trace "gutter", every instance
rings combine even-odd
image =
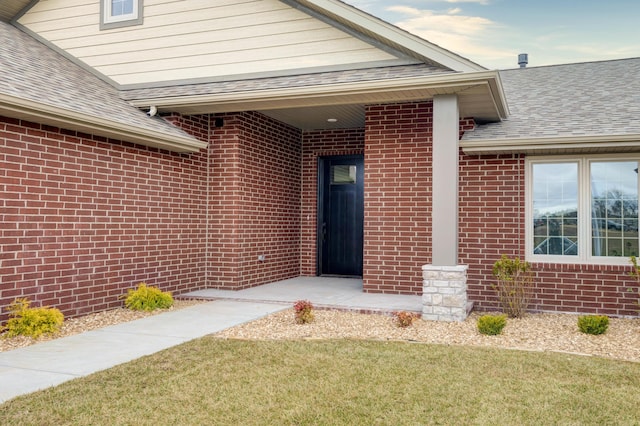
[[[560,135],[551,137],[472,140],[462,140],[458,143],[465,154],[480,155],[511,154],[515,153],[524,154],[556,154],[575,153],[640,152],[640,133],[637,134],[604,135],[590,136],[585,135],[577,136],[564,136]]]
[[[438,91],[434,94],[462,92],[471,87],[488,86],[497,115],[504,119],[509,113],[500,77],[498,71],[483,71],[468,73],[448,73],[425,77],[413,77],[309,86],[197,95],[159,97],[130,100],[127,102],[141,109],[153,104],[162,110],[169,111],[207,106],[209,112],[226,112],[242,109],[274,109],[278,108],[345,104],[372,103],[387,100],[386,96],[404,92],[411,93],[418,91]],[[403,96],[398,95],[398,100]]]
[[[174,135],[134,126],[103,118],[59,108],[33,101],[2,94],[0,94],[0,114],[8,117],[26,120],[49,125],[57,127],[120,140],[179,153],[195,153],[206,147],[207,143],[198,140],[185,134],[185,136]]]

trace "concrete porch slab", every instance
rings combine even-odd
[[[299,277],[236,291],[232,290],[208,289],[200,290],[182,294],[177,297],[210,299],[214,300],[225,299],[240,301],[250,301],[266,303],[293,303],[299,300],[310,300],[316,307],[366,312],[389,313],[400,311],[422,312],[422,296],[367,293],[362,292],[362,279],[350,278],[326,277]]]

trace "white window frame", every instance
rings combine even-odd
[[[636,161],[640,163],[640,155],[633,154],[624,156],[619,155],[586,155],[564,156],[543,156],[526,157],[525,162],[525,241],[526,259],[531,262],[542,263],[589,264],[622,265],[629,265],[629,257],[623,256],[592,256],[591,213],[591,185],[590,166],[592,162],[614,161]],[[566,255],[546,255],[534,254],[533,216],[533,184],[532,180],[534,164],[550,164],[553,163],[577,163],[578,169],[578,255],[574,256]],[[638,179],[638,187],[640,195],[640,179]]]
[[[112,13],[112,4],[111,0],[100,0],[100,14],[101,18],[100,25],[101,30],[124,27],[128,26],[141,25],[143,21],[143,0],[133,0],[133,4],[132,13],[123,15],[113,16]]]

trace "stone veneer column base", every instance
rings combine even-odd
[[[468,265],[448,266],[425,265],[422,267],[423,273],[423,307],[422,318],[426,320],[443,321],[464,321],[467,317],[470,311],[467,296],[467,273]]]

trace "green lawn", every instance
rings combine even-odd
[[[571,355],[391,342],[338,340],[326,341],[246,341],[224,340],[207,337],[44,391],[18,398],[0,406],[0,424],[57,425],[70,424],[85,425],[214,425],[332,425],[505,424],[522,425],[575,424],[583,425],[640,424],[640,364]]]

